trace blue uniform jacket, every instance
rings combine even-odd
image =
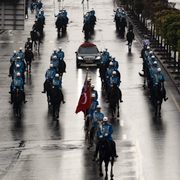
[[[57,85],[59,89],[60,90],[61,90],[61,86],[62,82],[61,79],[56,79],[54,78],[52,82],[52,88],[55,88],[53,87]]]
[[[107,125],[104,124],[100,126],[98,133],[98,137],[102,135],[104,137],[109,140],[113,140],[113,137],[112,139],[111,135],[113,132],[113,128],[111,124],[109,123],[105,124]],[[107,132],[108,136],[105,136],[105,135]]]
[[[98,99],[98,94],[96,90],[91,90],[91,95],[94,94],[96,95],[95,101],[96,100]]]
[[[54,78],[55,74],[55,69],[48,69],[45,74],[46,81],[47,80],[51,78]]]
[[[99,121],[103,122],[104,114],[100,112],[94,111],[92,121],[93,124],[92,127],[96,127],[98,125],[98,121]]]
[[[22,78],[17,79],[19,78],[15,78],[14,80],[13,78],[12,85],[13,90],[14,92],[16,88],[16,86],[21,88],[20,89],[22,92],[23,90],[22,88],[23,82]]]
[[[120,86],[120,82],[119,77],[115,76],[114,78],[113,76],[109,78],[108,82],[108,86],[111,87],[112,87],[114,83],[118,85],[119,86]]]
[[[56,56],[58,58],[56,60],[58,61],[59,60],[59,56],[58,53],[53,53],[50,58],[50,61],[53,61],[53,56]]]
[[[10,58],[10,62],[11,64],[15,61],[16,63],[18,55],[16,55],[18,54],[14,55]]]
[[[16,65],[19,64],[20,65],[20,69],[23,70],[24,66],[23,62],[19,61],[16,61],[14,65],[14,71],[16,69]]]
[[[113,64],[115,69],[117,70],[119,66],[118,62],[116,61],[111,61]]]
[[[90,114],[90,110],[91,108],[91,118],[92,120],[93,116],[94,111],[98,110],[96,109],[97,105],[99,105],[98,101],[97,100],[93,100],[95,101],[92,101],[91,106],[89,110],[88,108],[88,114]]]
[[[23,52],[18,52],[17,55],[22,59],[20,60],[24,61],[25,55],[25,53]]]
[[[59,58],[61,58],[61,60],[64,60],[64,52],[62,51],[58,51],[57,53]]]
[[[100,63],[105,64],[108,59],[108,58],[107,54],[101,54]]]
[[[106,78],[110,78],[112,75],[113,71],[116,71],[114,67],[110,68],[111,67],[107,68],[106,73]]]
[[[17,78],[17,73],[19,72],[21,76],[22,72],[22,71],[23,70],[19,69],[20,70],[14,69],[13,73],[12,77],[13,75],[13,79],[16,78]]]
[[[155,74],[154,77],[153,81],[153,85],[156,87],[159,82],[159,80],[163,80],[164,83],[165,79],[163,74]]]

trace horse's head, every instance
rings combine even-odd
[[[108,140],[104,138],[101,138],[99,141],[100,146],[99,150],[100,148],[100,153],[102,157],[105,157],[108,151]]]

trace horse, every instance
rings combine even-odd
[[[59,90],[58,86],[54,86],[53,90],[51,92],[51,104],[53,107],[53,117],[59,118],[59,114],[60,106],[62,99],[62,94],[61,90]]]
[[[67,26],[68,21],[68,17],[67,19],[62,18],[62,20],[59,16],[58,18],[55,24],[56,24],[58,34],[58,38],[60,35],[60,31],[61,29],[63,35],[64,33],[65,35]]]
[[[10,66],[9,71],[9,76],[12,76],[13,79],[13,74],[15,62],[14,60]]]
[[[59,61],[59,66],[58,67],[60,76],[63,76],[63,73],[66,72],[66,63],[64,61],[60,60]]]
[[[106,93],[107,89],[107,84],[106,75],[106,71],[109,65],[110,60],[107,60],[105,64],[101,64],[100,68],[99,69],[100,76],[102,84],[102,88],[104,95]]]
[[[90,33],[92,34],[94,31],[94,27],[96,23],[96,16],[90,16],[90,28],[91,26]]]
[[[41,37],[39,36],[41,36],[39,32],[35,30],[31,31],[30,33],[32,41],[32,48],[33,46],[33,42],[34,44],[34,50],[39,52],[40,45],[41,39]]]
[[[105,180],[109,179],[108,178],[108,173],[107,175],[108,169],[108,165],[110,161],[111,163],[111,172],[110,177],[111,175],[111,180],[113,180],[113,175],[114,177],[113,173],[114,157],[113,149],[112,145],[109,140],[108,140],[104,138],[103,138],[99,140],[99,168],[100,174],[98,174],[102,177],[103,176],[102,169],[102,163],[104,160],[105,166],[105,171],[106,173]]]
[[[27,73],[28,71],[28,65],[29,67],[29,73],[31,73],[31,64],[32,60],[34,57],[34,55],[32,51],[30,50],[26,50],[25,53],[25,59],[27,67]]]
[[[14,105],[15,115],[17,118],[21,118],[21,109],[23,98],[22,92],[21,92],[19,87],[16,87],[15,91],[13,93],[13,101]]]
[[[85,36],[85,40],[88,40],[90,35],[91,29],[91,27],[89,23],[87,22],[86,22],[83,27],[83,31]]]
[[[153,95],[152,97],[152,101],[155,108],[155,115],[156,117],[158,113],[159,117],[161,117],[161,107],[165,92],[164,87],[164,82],[161,80],[159,80],[159,82],[157,86],[158,87],[154,87],[152,95]]]
[[[120,28],[119,33],[120,37],[124,38],[125,30],[126,25],[127,27],[127,23],[125,19],[123,17],[122,20],[120,23]]]
[[[109,96],[108,100],[110,105],[112,117],[115,119],[116,119],[116,106],[117,108],[117,117],[119,117],[119,102],[121,99],[122,94],[120,89],[118,88],[117,84],[114,83],[112,89],[109,90]]]
[[[48,79],[46,83],[46,87],[45,87],[47,94],[46,92],[47,98],[48,106],[50,109],[51,105],[51,97],[50,99],[52,88],[51,89],[52,79]]]

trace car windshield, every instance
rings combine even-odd
[[[80,54],[95,54],[99,53],[99,52],[96,46],[92,46],[94,47],[80,47],[78,51]]]

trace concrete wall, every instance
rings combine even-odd
[[[5,2],[1,0],[0,3],[0,29],[3,30],[23,30],[24,28],[25,10],[25,0],[19,0],[16,2],[12,2],[5,1]]]

